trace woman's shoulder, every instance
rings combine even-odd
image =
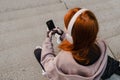
[[[61,64],[65,64],[66,62],[66,64],[70,62],[70,63],[73,62],[73,57],[71,52],[62,50],[63,51],[60,51],[58,55],[56,57],[56,62]]]
[[[72,56],[72,53],[68,51],[61,50],[57,56],[55,57],[60,58],[67,58]]]
[[[102,46],[106,47],[106,43],[105,40],[101,39],[97,39],[95,43],[100,47]]]

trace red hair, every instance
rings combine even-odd
[[[59,45],[59,48],[63,49],[63,50],[72,52],[73,57],[77,60],[78,60],[82,63],[87,64],[90,62],[90,59],[88,55],[89,50],[92,48],[97,52],[98,51],[96,47],[95,48],[95,43],[96,39],[99,29],[97,20],[95,16],[92,12],[88,10],[88,11],[83,12],[81,15],[79,15],[75,22],[73,26],[72,32],[73,44],[69,43],[69,41],[65,40]],[[64,17],[64,23],[66,28],[68,28],[68,25],[71,19],[76,12],[80,10],[80,8],[76,8],[69,10],[67,14]]]

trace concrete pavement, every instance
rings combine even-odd
[[[82,7],[87,8],[93,11],[98,19],[100,27],[99,37],[105,39],[110,49],[108,50],[108,54],[118,60],[120,59],[120,48],[119,50],[120,44],[120,16],[120,10],[119,12],[120,5],[119,7],[120,1],[118,0],[111,0],[107,1],[103,0],[95,0],[91,1],[81,0],[53,0],[0,0],[0,51],[0,80],[45,80],[41,74],[41,69],[35,58],[33,54],[34,49],[36,45],[41,45],[46,35],[46,27],[47,27],[45,23],[48,19],[52,19],[55,21],[55,25],[60,27],[62,28],[64,27],[63,20],[64,14],[66,13],[67,9],[75,7]],[[109,80],[120,80],[120,76],[114,75]],[[55,46],[57,46],[56,44],[55,42]]]

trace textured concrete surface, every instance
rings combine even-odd
[[[64,15],[66,11],[61,11],[59,12],[54,12],[54,14],[53,16],[52,12],[50,15],[50,13],[48,14],[37,16],[25,18],[23,19],[24,18],[17,20],[12,21],[1,23],[2,27],[3,26],[1,31],[0,31],[1,33],[0,38],[1,36],[0,40],[2,47],[0,47],[0,51],[1,49],[2,51],[11,47],[13,47],[26,44],[33,42],[37,39],[39,40],[39,37],[41,42],[43,41],[45,36],[46,30],[47,27],[45,23],[47,20],[52,18],[54,20],[60,23],[56,24],[57,26],[62,25],[62,24],[61,20],[63,19],[63,15]],[[54,16],[55,15],[58,16],[60,17],[56,17]]]
[[[66,13],[67,9],[75,7],[82,7],[87,8],[93,11],[98,19],[99,24],[100,28],[99,37],[105,39],[106,42],[109,47],[107,51],[108,54],[114,58],[118,60],[120,59],[120,48],[119,50],[120,44],[120,18],[120,10],[119,12],[120,5],[119,7],[120,1],[118,0],[108,0],[110,1],[102,0],[94,0],[92,1],[82,0],[35,0],[0,0],[0,51],[0,80],[46,80],[41,74],[41,69],[35,58],[33,54],[34,49],[36,45],[41,45],[46,35],[46,27],[47,27],[45,23],[48,19],[53,19],[55,23],[55,25],[60,27],[62,28],[64,27],[63,20],[64,14]],[[114,75],[108,80],[120,80],[120,76]],[[54,43],[56,48],[57,44],[55,43]]]
[[[114,55],[116,59],[120,61],[120,43],[119,45],[120,41],[120,35],[113,37],[109,39],[107,39],[108,46],[110,47],[112,52],[113,52],[113,56]]]
[[[58,3],[61,1],[57,0],[0,0],[0,13],[2,13],[6,12],[19,10],[24,9],[37,7],[41,7],[47,5]]]
[[[57,3],[53,4],[55,5],[51,4],[45,6],[39,7],[40,6],[36,7],[30,8],[18,10],[14,11],[6,12],[0,14],[0,22],[6,21],[13,20],[20,18],[29,17],[37,15],[40,15],[49,13],[54,12],[61,11],[65,9],[65,7],[64,3],[58,3],[60,4]],[[53,10],[54,7],[54,11]]]

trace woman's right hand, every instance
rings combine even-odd
[[[65,34],[63,30],[62,30],[58,27],[54,28],[54,29],[47,32],[47,37],[52,38],[52,36],[56,34],[60,35],[60,40],[62,41],[64,38],[64,34]]]
[[[57,27],[52,30],[55,30],[57,34],[61,36],[64,32],[63,30],[58,27]]]

